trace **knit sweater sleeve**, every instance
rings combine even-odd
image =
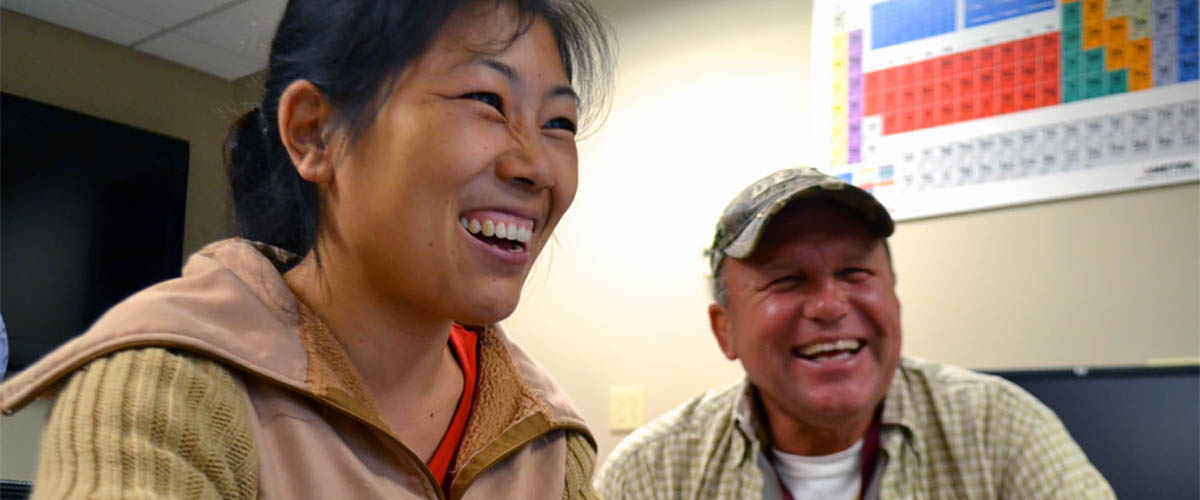
[[[232,375],[218,363],[201,357],[159,348],[125,350],[93,361],[73,374],[57,398],[42,436],[41,451],[33,494],[33,499],[135,499],[254,498],[257,494],[257,458],[249,418],[249,409],[242,392]]]
[[[591,481],[596,459],[596,451],[585,436],[576,432],[567,431],[567,442],[566,485],[564,492],[564,500],[600,500],[601,498],[593,487]]]

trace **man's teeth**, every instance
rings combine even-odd
[[[848,351],[839,354],[834,357],[843,356],[847,357],[860,348],[862,344],[860,340],[844,339],[833,342],[816,344],[805,347],[799,351],[800,355],[807,357],[815,356],[824,353],[836,351]]]
[[[468,219],[464,217],[460,219],[460,224],[472,234],[481,234],[486,237],[492,237],[520,242],[527,242],[531,239],[532,231],[530,227],[525,227],[516,223],[509,223],[497,222],[490,220],[485,220],[481,222],[476,219]]]

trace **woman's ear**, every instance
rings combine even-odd
[[[280,98],[277,117],[282,143],[287,150],[291,160],[301,178],[315,184],[326,184],[332,179],[333,171],[331,148],[326,144],[326,133],[331,125],[332,109],[323,92],[308,80],[295,80],[285,89]]]

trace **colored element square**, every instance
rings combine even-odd
[[[1031,109],[1037,106],[1038,89],[1031,85],[1029,86],[1022,86],[1017,91],[1017,97],[1016,110],[1026,110]]]
[[[1082,48],[1086,50],[1103,46],[1105,41],[1105,23],[1085,23],[1083,27]]]
[[[976,117],[975,103],[973,97],[968,96],[959,98],[956,107],[956,116],[955,121],[958,122],[975,119]]]
[[[1129,65],[1145,64],[1148,65],[1152,61],[1153,45],[1151,38],[1141,38],[1131,41],[1128,45],[1128,61]]]
[[[1064,29],[1069,26],[1079,26],[1082,22],[1082,3],[1075,1],[1076,2],[1064,3],[1062,6],[1061,19],[1061,23]]]
[[[1060,52],[1059,42],[1060,44],[1060,38],[1058,33],[1051,33],[1041,36],[1039,39],[1039,50],[1041,56],[1056,55]]]
[[[883,124],[883,134],[888,135],[893,134],[898,132],[899,116],[899,112],[889,112],[884,115]]]
[[[997,63],[1002,65],[1005,64],[1013,64],[1016,60],[1017,46],[1015,42],[1011,42],[994,46],[997,53]]]
[[[937,125],[937,110],[936,106],[931,105],[920,108],[918,116],[918,124],[919,128],[929,128]]]
[[[847,148],[839,146],[835,146],[832,150],[831,158],[831,162],[835,165],[847,165]]]
[[[1064,54],[1077,52],[1082,49],[1082,26],[1078,25],[1064,26],[1061,32],[1062,50]]]
[[[1083,99],[1089,99],[1096,98],[1105,95],[1105,83],[1106,79],[1104,73],[1091,73],[1084,76],[1082,81]]]
[[[917,63],[917,74],[919,79],[923,81],[931,81],[937,77],[937,64],[935,60],[925,60]]]
[[[875,92],[881,89],[882,85],[882,72],[877,71],[864,74],[864,92],[869,93]]]
[[[1195,29],[1198,10],[1197,1],[1195,0],[1177,0],[1178,14],[1180,21],[1179,29],[1184,29],[1190,25],[1194,29]]]
[[[976,103],[977,116],[981,118],[991,116],[996,114],[998,110],[994,93],[981,93],[976,98]]]
[[[915,64],[907,64],[897,68],[898,70],[898,78],[900,86],[909,86],[914,84],[918,81],[917,74],[917,68]]]
[[[955,71],[960,74],[965,73],[971,73],[977,69],[977,65],[976,61],[977,51],[966,51],[955,55]]]
[[[1105,54],[1103,49],[1092,49],[1083,52],[1083,73],[1085,74],[1098,73],[1104,71],[1105,65]]]
[[[996,70],[989,68],[980,71],[975,75],[976,81],[976,91],[982,93],[989,93],[994,91],[996,86]]]
[[[955,102],[951,101],[944,101],[939,103],[937,109],[938,114],[937,121],[937,125],[943,125],[952,123],[955,121],[956,109]]]
[[[1151,15],[1148,9],[1144,12],[1140,13],[1131,13],[1129,17],[1129,37],[1132,39],[1148,37],[1152,35],[1153,31],[1151,27]]]
[[[1081,78],[1064,78],[1062,81],[1062,102],[1073,102],[1083,98],[1083,82]]]
[[[997,90],[1002,91],[1010,91],[1016,87],[1016,67],[1010,64],[1000,66],[997,71]]]
[[[1126,42],[1129,38],[1128,16],[1121,16],[1106,20],[1104,39],[1104,44],[1111,45]]]
[[[1083,0],[1082,3],[1083,4],[1082,11],[1084,23],[1098,23],[1103,22],[1105,15],[1104,0]]]
[[[1200,46],[1200,42],[1198,42],[1198,34],[1194,25],[1189,29],[1185,29],[1181,25],[1179,32],[1177,52],[1182,56],[1191,53],[1196,52]]]
[[[1200,56],[1194,51],[1187,53],[1181,53],[1179,57],[1178,66],[1178,82],[1197,80],[1200,75],[1200,68],[1197,67],[1200,65]]]
[[[1083,73],[1083,52],[1075,52],[1073,53],[1064,53],[1061,60],[1061,71],[1064,78],[1074,77]]]
[[[1163,35],[1176,32],[1178,28],[1178,10],[1173,6],[1174,2],[1169,2],[1161,0],[1155,3],[1152,21],[1152,29],[1155,35]]]
[[[902,87],[901,86],[899,98],[899,108],[904,109],[911,108],[917,104],[917,87],[909,85]]]
[[[1037,38],[1026,38],[1017,41],[1018,52],[1017,56],[1019,61],[1022,60],[1034,59],[1038,55],[1039,47]]]
[[[976,92],[975,85],[975,75],[970,73],[963,74],[960,74],[956,79],[956,85],[955,94],[959,96],[967,96],[972,95]]]
[[[1129,91],[1135,91],[1151,88],[1153,86],[1152,71],[1152,65],[1148,62],[1139,62],[1133,65],[1129,69]]]
[[[925,81],[918,87],[919,99],[919,103],[923,105],[931,103],[936,100],[936,87],[937,85],[935,81]]]
[[[977,55],[976,60],[979,68],[984,69],[993,67],[997,62],[997,56],[995,48],[992,46],[977,49]]]
[[[937,67],[937,78],[942,79],[948,79],[953,77],[955,73],[955,56],[944,56],[935,60]]]
[[[1105,57],[1105,69],[1108,71],[1114,71],[1128,67],[1127,46],[1127,42],[1109,44]]]
[[[902,132],[910,131],[917,129],[917,118],[918,114],[916,110],[912,109],[902,111],[900,114],[899,129]]]
[[[890,68],[888,69],[882,70],[881,79],[881,84],[884,89],[893,89],[899,86],[899,72],[897,68]]]
[[[943,80],[938,80],[935,89],[935,102],[942,102],[954,99],[955,93],[954,91],[955,87],[954,79],[945,79]]]
[[[1039,107],[1056,105],[1060,103],[1060,84],[1056,81],[1045,81],[1038,85],[1039,90],[1037,106]]]
[[[900,93],[899,90],[888,89],[884,91],[881,104],[882,105],[881,112],[888,113],[898,110],[899,106]]]
[[[1044,56],[1037,61],[1038,69],[1037,82],[1052,81],[1057,82],[1060,72],[1058,55],[1052,56]]]
[[[1016,100],[1015,91],[1011,90],[998,92],[996,95],[997,101],[997,114],[1004,114],[1013,112],[1016,108]]]
[[[1031,85],[1037,81],[1037,62],[1034,60],[1026,60],[1019,63],[1017,67],[1016,84],[1018,86],[1022,86]]]
[[[877,93],[867,93],[864,97],[864,115],[874,115],[880,112],[881,108],[882,92]]]
[[[1124,69],[1106,73],[1106,78],[1107,82],[1105,90],[1106,94],[1113,94],[1124,93],[1128,91],[1128,71]]]
[[[1156,87],[1173,84],[1179,82],[1179,66],[1178,61],[1166,60],[1160,60],[1156,59],[1153,64],[1153,73],[1152,78]]]

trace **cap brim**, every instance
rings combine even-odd
[[[764,209],[759,211],[740,233],[722,252],[726,256],[741,259],[748,257],[753,253],[765,229],[773,218],[777,214],[794,201],[808,199],[827,199],[841,203],[863,216],[873,233],[880,237],[889,237],[894,231],[894,223],[884,207],[870,194],[855,186],[847,184],[825,185],[813,185],[781,197]]]

